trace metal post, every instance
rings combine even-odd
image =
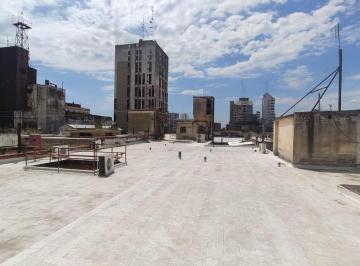
[[[18,123],[17,126],[17,136],[18,142],[17,153],[20,153],[21,147],[21,132],[22,130],[21,123]]]
[[[57,148],[57,152],[58,166],[58,174],[59,172],[59,162],[60,164],[59,159],[59,148]]]
[[[342,99],[342,49],[339,49],[339,79],[338,78],[339,84],[338,101],[338,111],[341,111],[342,109],[342,101],[341,103]]]
[[[27,165],[27,146],[25,146],[25,155],[26,167]]]
[[[127,164],[127,146],[125,142],[125,164]]]

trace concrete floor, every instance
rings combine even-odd
[[[7,265],[342,265],[360,265],[360,204],[344,196],[336,187],[340,184],[360,184],[360,174],[318,172],[296,169],[289,166],[277,167],[279,159],[271,154],[256,154],[250,147],[216,148],[211,152],[201,144],[175,144],[153,143],[129,146],[128,166],[115,169],[116,173],[108,178],[100,178],[87,174],[78,174],[37,171],[22,171],[23,163],[0,165],[0,261]],[[183,159],[179,160],[176,155],[180,149],[183,153]],[[202,162],[206,154],[208,162]]]

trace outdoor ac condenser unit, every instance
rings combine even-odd
[[[59,145],[57,146],[53,146],[53,153],[55,153],[55,156],[59,155],[59,157],[67,157],[68,153],[69,147],[68,145]]]
[[[107,155],[102,155],[98,157],[99,159],[98,164],[99,162],[99,176],[106,177],[110,176],[113,172],[114,174],[114,162],[111,154]]]

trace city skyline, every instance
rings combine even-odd
[[[105,1],[89,1],[76,4],[67,1],[49,0],[43,1],[13,1],[9,3],[0,3],[4,15],[0,21],[1,45],[12,44],[15,37],[15,29],[11,24],[15,22],[17,14],[22,11],[32,27],[29,33],[31,63],[38,71],[39,80],[49,79],[58,84],[64,83],[64,87],[67,91],[67,101],[80,103],[99,113],[113,116],[114,45],[135,42],[143,37],[141,28],[143,19],[147,22],[151,19],[150,7],[154,4],[154,38],[169,56],[169,112],[187,113],[191,114],[191,96],[196,95],[210,95],[216,97],[215,120],[224,124],[228,123],[230,101],[242,97],[250,97],[254,103],[254,111],[261,111],[261,97],[267,91],[276,98],[276,114],[279,115],[315,84],[337,67],[337,48],[333,27],[340,21],[344,59],[343,109],[358,108],[359,104],[360,63],[353,59],[359,56],[360,25],[356,18],[359,14],[359,1],[287,1],[283,0],[253,1],[240,4],[236,1],[210,1],[204,9],[200,1],[195,3],[169,4],[165,1],[157,3],[136,1],[110,4]],[[322,107],[326,109],[330,103],[336,110],[337,96],[336,85],[329,90],[323,101]],[[314,101],[308,100],[303,106],[297,107],[296,111],[308,111]],[[144,39],[152,39],[148,31]]]

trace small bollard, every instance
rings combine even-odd
[[[204,160],[205,163],[207,161],[207,157],[205,155]]]
[[[182,153],[180,150],[178,153],[178,157],[181,161]]]
[[[150,152],[151,151],[151,147],[149,147]]]
[[[278,167],[281,167],[281,163],[279,161],[278,163]]]
[[[165,146],[166,148],[166,143]]]
[[[212,149],[210,149],[210,152],[212,152]]]

